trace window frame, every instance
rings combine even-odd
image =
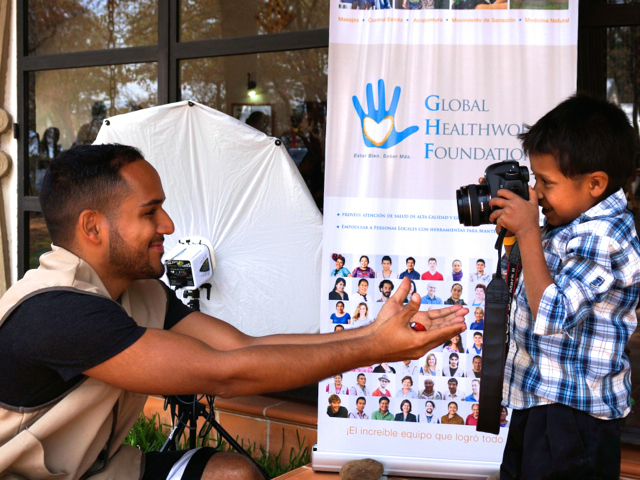
[[[299,50],[329,47],[329,29],[303,30],[273,34],[182,42],[178,41],[180,24],[179,11],[179,0],[158,0],[158,41],[156,45],[41,55],[27,55],[28,31],[27,1],[16,2],[17,14],[17,79],[18,117],[14,132],[18,145],[18,278],[22,278],[29,265],[29,212],[42,212],[38,197],[25,195],[28,178],[28,161],[26,157],[28,150],[28,75],[33,72],[61,69],[155,62],[158,69],[158,82],[157,87],[158,105],[180,101],[180,80],[179,75],[180,61],[188,59]]]

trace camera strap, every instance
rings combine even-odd
[[[503,281],[501,272],[502,242],[505,232],[501,232],[496,245],[499,255],[497,272],[487,288],[485,299],[485,310],[482,373],[477,431],[499,434],[505,364],[509,345],[509,317],[511,304],[516,291],[518,279],[521,269],[520,254],[517,242],[512,246],[507,267],[507,281]]]

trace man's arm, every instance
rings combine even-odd
[[[217,350],[230,350],[252,346],[265,345],[302,344],[308,345],[319,344],[343,340],[354,340],[367,335],[378,326],[395,314],[401,311],[404,298],[408,295],[410,284],[408,279],[403,281],[397,291],[383,306],[375,322],[364,327],[323,334],[279,334],[260,337],[253,337],[245,334],[223,321],[200,312],[194,312],[183,319],[170,330],[173,332],[197,338]],[[465,314],[460,311],[461,305],[453,307],[425,312],[418,312],[414,320],[434,328],[453,321],[457,317]]]
[[[285,390],[320,380],[334,374],[379,361],[400,361],[408,358],[417,359],[446,340],[465,330],[464,317],[465,309],[458,309],[454,314],[431,321],[426,324],[427,331],[417,332],[411,329],[409,322],[418,318],[419,296],[415,294],[410,302],[389,318],[371,325],[359,338],[351,337],[324,343],[286,344],[249,346],[223,351],[214,348],[195,338],[170,331],[150,329],[133,345],[114,357],[84,372],[88,376],[123,389],[140,393],[169,395],[174,394],[205,393],[228,397]]]

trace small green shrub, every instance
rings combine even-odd
[[[305,445],[305,438],[301,439],[296,431],[298,446],[297,450],[292,447],[288,453],[284,451],[284,428],[282,438],[282,447],[277,454],[269,453],[262,447],[257,448],[255,442],[245,446],[244,440],[236,438],[241,447],[273,478],[310,463],[310,447]],[[156,412],[150,420],[142,413],[123,443],[139,448],[146,453],[160,450],[168,437],[172,426],[160,422],[159,417]],[[218,435],[213,443],[208,435],[202,439],[198,439],[198,446],[213,446],[222,451],[229,452],[233,450],[228,443]],[[187,449],[189,445],[185,434],[179,443],[179,449]]]

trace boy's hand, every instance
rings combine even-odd
[[[496,223],[498,232],[503,227],[517,236],[525,232],[538,231],[539,221],[539,212],[537,195],[533,188],[529,187],[529,201],[526,200],[510,190],[502,189],[498,191],[498,197],[494,198],[489,201],[490,206],[500,208],[491,214],[490,220]]]

